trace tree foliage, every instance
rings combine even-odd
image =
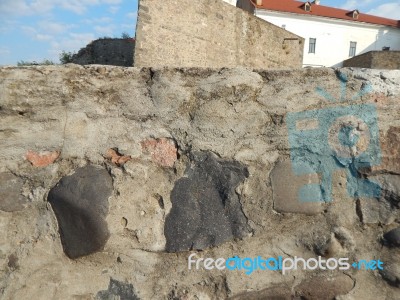
[[[72,59],[75,54],[76,53],[72,52],[62,51],[63,52],[59,55],[59,59],[61,63],[61,64],[65,64],[73,62],[72,61]]]
[[[47,59],[44,60],[40,62],[32,61],[26,61],[22,60],[17,62],[17,66],[28,66],[45,65],[52,65],[56,64],[52,61]]]

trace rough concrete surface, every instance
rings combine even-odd
[[[0,299],[353,299],[400,299],[400,282],[398,242],[400,219],[399,199],[400,151],[400,71],[349,69],[256,70],[240,68],[228,69],[147,69],[106,66],[81,66],[70,64],[64,66],[6,67],[0,69]],[[348,257],[350,262],[376,259],[384,262],[385,270],[303,270],[281,271],[257,270],[247,276],[243,270],[188,268],[188,256],[193,258],[268,257],[335,258]]]

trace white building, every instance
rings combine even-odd
[[[237,0],[223,0],[223,1],[228,3],[234,6],[236,6]]]
[[[305,38],[303,66],[315,66],[338,67],[342,66],[343,61],[357,55],[374,50],[400,50],[400,21],[364,14],[357,10],[349,11],[320,5],[320,1],[308,2],[302,2],[291,0],[238,0],[236,5],[267,21]]]

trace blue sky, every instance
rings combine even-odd
[[[14,65],[19,61],[41,61],[48,58],[58,64],[59,54],[63,51],[77,51],[96,38],[105,36],[114,37],[120,37],[125,32],[134,37],[136,24],[138,0],[132,0],[4,0],[0,0],[0,65]]]
[[[0,0],[0,65],[14,65],[19,61],[41,61],[47,58],[58,63],[59,54],[63,51],[69,51],[76,52],[91,41],[99,37],[121,37],[123,31],[134,37],[136,24],[138,0]],[[321,0],[321,4],[336,7],[350,9],[358,8],[361,12],[384,16],[389,18],[400,19],[400,0],[340,0],[336,1],[330,0]],[[155,0],[159,1],[170,1],[168,0]]]

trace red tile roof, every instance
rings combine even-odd
[[[357,20],[352,18],[352,11],[330,7],[311,3],[311,11],[309,12],[304,9],[305,2],[296,1],[292,0],[263,0],[261,5],[256,5],[256,0],[250,0],[257,9],[264,9],[273,11],[277,11],[308,15],[318,16],[339,19],[351,21],[356,22],[363,22],[368,23],[388,26],[400,28],[400,20],[396,20],[360,13]]]

